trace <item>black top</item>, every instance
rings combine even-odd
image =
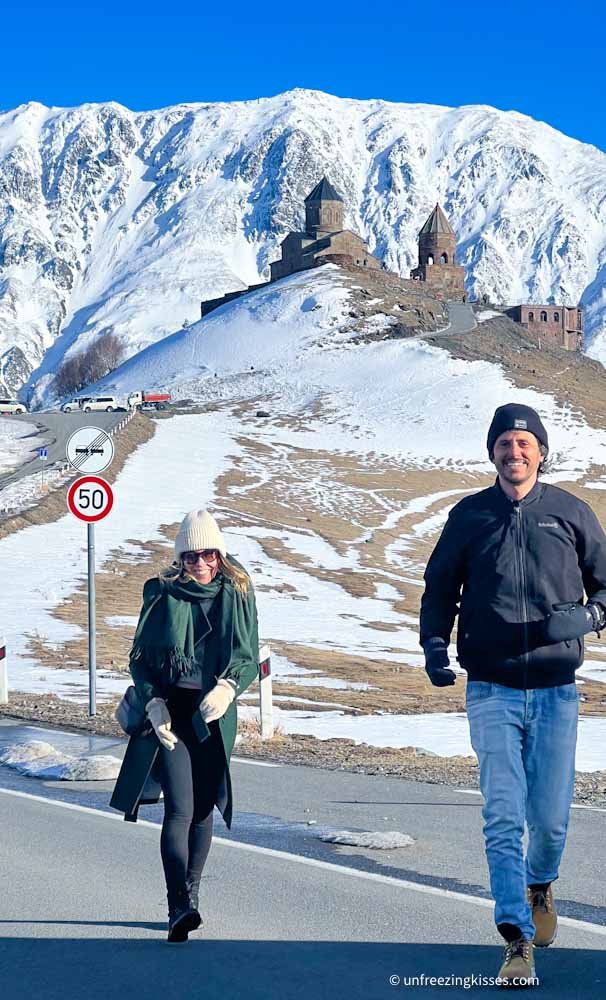
[[[522,689],[553,686],[573,682],[575,670],[583,662],[583,643],[581,638],[551,645],[542,645],[540,624],[557,603],[583,601],[583,592],[606,607],[606,536],[589,505],[562,489],[538,482],[522,501],[511,501],[496,482],[494,486],[464,499],[453,508],[425,571],[426,589],[422,600],[420,624],[421,644],[438,635],[448,642],[457,612],[459,616],[457,635],[458,660],[471,680],[484,680]]]
[[[342,202],[342,198],[336,191],[326,177],[323,177],[321,181],[317,184],[305,199],[305,202],[320,201],[335,201]]]

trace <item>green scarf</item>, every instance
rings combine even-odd
[[[144,601],[131,651],[131,660],[140,660],[145,664],[152,676],[169,685],[176,683],[179,678],[195,673],[199,669],[194,650],[195,643],[193,606],[206,599],[214,599],[220,594],[225,596],[221,602],[220,621],[232,613],[226,593],[227,588],[234,594],[232,586],[226,588],[224,577],[219,573],[210,584],[200,584],[193,579],[168,581],[160,578],[150,581],[152,585],[151,602]],[[222,634],[225,630],[220,626],[219,630]],[[236,602],[240,595],[236,593]]]

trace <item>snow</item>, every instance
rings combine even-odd
[[[15,744],[0,752],[0,763],[15,769],[26,776],[49,780],[85,781],[94,780],[114,780],[118,775],[122,761],[114,756],[88,754],[77,756],[66,754],[44,741],[31,740],[25,743]]]
[[[318,832],[317,837],[324,842],[370,849],[385,850],[393,850],[412,846],[415,842],[413,838],[408,835],[393,831],[358,832],[354,831],[335,831],[334,833]]]
[[[462,756],[475,756],[470,740],[467,716],[463,713],[437,713],[413,715],[383,714],[353,716],[340,711],[325,711],[316,713],[304,710],[283,710],[274,705],[274,723],[287,734],[310,735],[322,740],[337,739],[349,739],[358,744],[380,747],[413,747],[426,750],[443,757]],[[580,717],[576,756],[576,770],[583,772],[606,770],[606,718]],[[242,718],[258,719],[258,709],[241,705],[238,712]]]
[[[477,321],[481,323],[489,320],[495,318],[502,318],[504,313],[493,310],[484,310],[475,314]]]
[[[0,513],[10,514],[20,512],[36,505],[43,493],[42,472],[38,471],[18,479],[10,485],[3,487],[0,493]],[[60,468],[44,469],[44,490],[55,490],[74,475],[70,470],[64,471]]]
[[[582,678],[606,683],[606,661],[602,660],[594,660],[590,658],[586,658],[581,668],[578,669],[576,676]],[[582,683],[578,681],[576,683]]]
[[[5,351],[16,345],[35,369],[30,384],[41,398],[66,352],[79,351],[104,330],[112,329],[132,355],[199,317],[199,302],[263,279],[287,231],[301,229],[304,198],[324,172],[345,199],[345,227],[357,229],[390,268],[406,277],[416,262],[417,235],[437,199],[442,203],[456,231],[470,293],[500,303],[584,301],[592,357],[606,356],[605,216],[606,154],[518,113],[483,106],[451,107],[342,99],[300,88],[268,99],[229,103],[185,104],[137,114],[115,103],[61,109],[29,104],[0,114],[0,173],[6,210],[0,226],[4,260],[0,296],[0,378]]]
[[[36,450],[42,442],[42,437],[37,434],[36,425],[16,420],[0,417],[0,474],[6,473],[19,466],[33,457]]]

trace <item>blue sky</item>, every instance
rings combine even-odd
[[[296,86],[323,90],[341,96],[451,105],[489,104],[505,110],[516,109],[606,151],[606,113],[603,102],[606,17],[598,0],[577,0],[573,3],[542,0],[453,3],[410,2],[338,0],[308,6],[234,0],[206,14],[204,3],[181,0],[180,4],[138,3],[34,3],[5,0],[0,17],[3,41],[0,108],[7,109],[33,99],[52,106],[115,100],[137,111],[182,102],[247,99],[275,94]]]

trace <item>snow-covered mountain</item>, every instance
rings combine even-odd
[[[190,104],[136,114],[114,103],[55,110],[31,103],[0,115],[0,378],[12,392],[27,380],[41,392],[67,351],[80,350],[103,331],[112,330],[123,339],[127,357],[199,317],[199,301],[265,278],[285,232],[302,224],[304,196],[325,172],[346,202],[346,223],[368,239],[372,251],[405,277],[416,260],[416,234],[437,199],[443,204],[459,237],[459,259],[467,268],[469,290],[497,301],[585,302],[592,355],[606,360],[606,155],[521,114],[479,106],[452,108],[342,99],[314,91],[296,90],[269,99],[229,104]]]

